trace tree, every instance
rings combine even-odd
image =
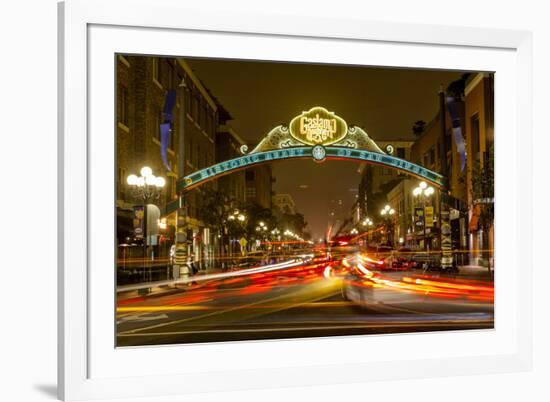
[[[412,127],[413,134],[417,137],[420,137],[423,133],[425,129],[426,123],[426,122],[422,120],[417,120]]]
[[[256,229],[259,225],[260,222],[263,222],[269,230],[275,229],[276,223],[276,219],[272,213],[271,209],[266,208],[254,203],[245,205],[245,212],[247,219],[245,229],[245,233],[248,238],[257,237],[258,233]]]
[[[226,232],[225,227],[229,230],[229,235],[238,235],[241,233],[235,233],[233,229],[239,230],[239,227],[234,225],[228,225],[227,218],[234,208],[231,208],[232,200],[228,195],[221,191],[209,187],[205,187],[200,190],[200,196],[203,202],[202,206],[198,211],[198,218],[208,227],[218,234],[219,241],[218,245],[220,255],[224,254],[223,250]]]
[[[447,96],[451,96],[457,99],[461,99],[464,95],[465,85],[466,85],[466,81],[470,75],[470,73],[464,73],[460,78],[452,82],[447,86],[446,93]]]
[[[296,233],[303,234],[305,229],[307,225],[304,215],[300,213],[290,214],[285,213],[280,216],[278,224],[283,230],[288,229]]]
[[[477,160],[472,167],[472,194],[473,206],[478,209],[479,215],[479,225],[485,234],[489,234],[494,222],[494,147],[492,144],[489,150],[486,154],[483,165]],[[489,244],[487,235],[485,235],[482,248],[487,249]]]
[[[221,191],[206,187],[201,190],[202,207],[198,211],[198,218],[207,226],[214,229],[220,229],[224,226],[224,222],[230,210],[230,197]]]

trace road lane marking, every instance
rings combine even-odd
[[[287,332],[324,330],[367,329],[373,329],[397,327],[446,327],[458,324],[463,325],[485,325],[490,324],[493,320],[485,321],[467,321],[429,322],[423,322],[420,326],[418,322],[403,322],[397,323],[344,325],[314,326],[301,327],[251,328],[223,329],[195,330],[145,333],[122,333],[117,336],[122,337],[136,337],[159,336],[187,335],[194,334],[223,333],[233,333],[237,332],[241,333],[270,332]]]
[[[243,305],[224,310],[216,311],[198,316],[181,319],[144,327],[132,329],[133,330],[122,331],[118,333],[118,335],[135,333],[149,330],[170,325],[174,325],[195,320],[198,320],[214,316],[248,308],[258,305],[286,298],[292,298],[292,296],[298,296],[299,294],[304,292],[304,288],[292,293],[280,295],[270,299],[260,300],[256,302]],[[323,280],[324,287],[329,289],[335,286],[336,281],[324,282]],[[320,299],[330,297],[325,294]],[[309,303],[314,300],[308,300]],[[332,295],[339,292],[339,291],[332,294]],[[296,307],[298,304],[294,304]]]
[[[165,319],[169,318],[167,317],[169,316],[165,314],[161,314],[152,316],[148,315],[139,314],[137,315],[130,315],[122,317],[118,320],[117,319],[117,324],[119,324],[125,322],[134,322],[153,321]]]
[[[160,306],[148,306],[126,307],[121,307],[117,308],[117,313],[138,312],[176,311],[192,311],[209,310],[222,309],[229,306],[222,306],[192,305],[191,306],[185,305],[162,305]],[[354,302],[343,301],[341,302],[313,302],[300,304],[299,306],[310,308],[314,307],[316,308],[353,306]],[[278,308],[291,306],[292,307],[298,306],[295,304],[283,304],[277,305],[256,306],[252,308]]]

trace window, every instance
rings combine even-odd
[[[198,110],[199,116],[198,114],[198,119],[196,120],[200,127],[204,128],[204,107],[205,106],[201,105],[201,102],[199,98]]]
[[[186,88],[185,91],[184,96],[185,94],[184,100],[185,106],[185,110],[187,114],[191,115],[191,92],[189,88]]]
[[[204,107],[202,109],[201,126],[204,130],[208,132],[207,130],[207,123],[209,111],[208,107],[205,104]]]
[[[433,165],[435,162],[435,151],[434,147],[432,147],[429,152],[429,161],[430,165]]]
[[[199,97],[195,94],[193,94],[192,98],[191,107],[192,105],[191,115],[194,121],[197,123],[199,122],[199,106],[200,102]]]
[[[154,122],[155,126],[153,130],[153,132],[155,133],[155,137],[160,143],[161,139],[160,124],[161,124],[162,120],[162,114],[163,114],[161,109],[157,109],[155,116]]]
[[[124,199],[125,197],[125,193],[126,173],[126,169],[124,168],[119,167],[118,170],[118,199]]]
[[[211,136],[211,124],[212,126],[211,113],[210,109],[207,105],[206,109],[205,122],[205,130],[207,133],[210,138]]]
[[[175,130],[173,129],[172,128],[169,137],[169,149],[174,150],[175,150],[176,139],[175,138]]]
[[[403,159],[405,159],[405,148],[401,147],[398,147],[397,150],[397,157]]]
[[[129,100],[127,87],[123,85],[119,85],[119,106],[118,104],[119,111],[119,122],[123,124],[128,127],[129,123],[128,122]]]
[[[200,146],[197,142],[196,145],[196,149],[193,154],[193,163],[196,168],[200,167],[198,166],[200,162],[199,161],[200,150]]]
[[[256,196],[256,188],[252,186],[246,188],[246,197],[250,199],[251,198],[255,198]]]
[[[191,165],[193,165],[194,157],[193,152],[194,154],[194,147],[193,149],[194,144],[192,139],[189,139],[189,146],[187,149],[186,155],[187,159]]]
[[[480,161],[480,133],[479,116],[476,112],[471,118],[471,133],[472,151],[473,161]]]
[[[168,185],[168,191],[167,195],[169,198],[170,199],[175,199],[176,197],[176,178],[173,176],[169,176]]]

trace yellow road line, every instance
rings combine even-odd
[[[278,296],[270,299],[260,300],[256,302],[234,307],[229,309],[224,310],[216,311],[198,316],[194,317],[190,317],[178,320],[171,321],[157,324],[145,327],[138,328],[126,331],[119,332],[118,335],[128,334],[135,333],[148,330],[166,326],[171,325],[179,324],[185,322],[202,319],[222,314],[244,309],[249,308],[256,305],[265,304],[273,301],[282,299],[292,297],[292,294],[283,294],[283,295]],[[259,314],[266,314],[272,312],[271,310],[267,311],[267,310]],[[328,283],[330,287],[334,287],[335,282]],[[297,295],[302,292],[301,290],[293,293],[293,295]],[[326,294],[318,299],[322,299],[328,296]],[[311,299],[307,301],[309,302],[315,301]],[[300,305],[298,303],[293,306]]]
[[[425,327],[445,327],[460,324],[465,326],[478,325],[485,325],[491,323],[493,320],[469,320],[467,321],[428,322],[417,323],[419,322],[403,322],[395,323],[373,324],[368,323],[356,325],[345,325],[293,327],[250,328],[224,329],[196,330],[162,332],[146,333],[122,333],[117,335],[120,337],[135,337],[158,336],[184,335],[189,334],[222,333],[233,333],[237,332],[241,333],[252,332],[286,332],[295,331],[318,330],[353,329],[375,329],[393,327],[398,326],[415,328],[420,326]]]

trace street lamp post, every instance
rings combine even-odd
[[[387,222],[386,224],[387,228],[386,229],[388,233],[388,241],[390,246],[394,245],[393,244],[393,227],[391,231],[390,232],[390,227],[392,222],[392,218],[395,213],[395,210],[388,205],[386,205],[381,211],[380,213],[383,218]]]
[[[366,227],[367,233],[367,247],[369,243],[370,233],[370,228],[373,224],[373,221],[368,217],[367,217],[363,220],[362,225],[364,227]]]
[[[413,190],[413,195],[415,198],[419,198],[422,206],[423,214],[423,224],[424,250],[427,251],[426,224],[426,200],[434,194],[435,190],[432,186],[428,186],[425,181],[420,182],[418,187]]]
[[[143,276],[145,276],[145,266],[147,259],[147,246],[149,242],[147,227],[147,209],[150,202],[159,201],[162,189],[165,185],[165,178],[154,176],[151,167],[145,166],[140,169],[140,176],[132,174],[127,177],[127,183],[134,192],[134,196],[142,201],[143,209],[143,224],[141,228],[143,239],[143,251],[144,265]],[[149,267],[149,282],[151,279],[151,267]]]
[[[246,220],[247,216],[237,209],[235,209],[232,214],[230,214],[227,218],[228,221],[234,222],[238,222],[238,224],[242,226]],[[229,242],[229,249],[230,259],[232,256],[233,252],[232,240],[230,235]],[[241,247],[242,249],[242,244]]]

